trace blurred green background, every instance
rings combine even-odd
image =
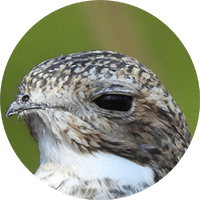
[[[103,49],[116,51],[133,57],[140,61],[155,72],[158,77],[174,98],[185,115],[192,135],[193,135],[197,124],[199,109],[199,89],[198,82],[194,67],[189,55],[184,46],[173,32],[164,24],[156,18],[148,13],[138,8],[123,3],[104,1],[90,1],[71,5],[58,10],[45,17],[31,28],[18,43],[9,60],[4,74],[1,91],[1,109],[4,126],[9,140],[14,150],[20,159],[33,174],[39,165],[39,152],[36,143],[29,133],[28,129],[23,121],[15,116],[5,119],[4,115],[7,108],[14,99],[18,92],[18,87],[22,79],[34,66],[47,59],[64,54],[89,50]]]

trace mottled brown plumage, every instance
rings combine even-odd
[[[19,94],[16,101],[12,103],[6,112],[6,116],[17,114],[24,116],[32,135],[38,142],[40,153],[40,166],[35,175],[54,188],[74,196],[93,199],[104,199],[117,198],[133,194],[148,187],[162,178],[177,164],[187,149],[191,139],[184,115],[179,108],[174,100],[153,72],[135,59],[122,54],[110,51],[89,51],[62,56],[45,61],[35,67],[23,79],[19,89]],[[135,164],[132,171],[126,172],[135,176],[138,169],[144,179],[138,177],[134,182],[123,180],[115,177],[118,171],[113,175],[106,174],[105,177],[99,177],[96,167],[91,169],[94,174],[89,177],[77,167],[80,159],[87,160],[88,165],[96,158],[94,163],[98,163],[102,156],[108,157],[112,164],[114,158],[124,167],[130,163]],[[57,172],[62,173],[63,179],[55,181],[52,177],[56,177]],[[94,164],[98,168],[100,164]]]

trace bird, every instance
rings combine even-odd
[[[135,194],[148,188],[156,183],[164,177],[175,167],[186,151],[191,141],[191,135],[184,115],[171,95],[153,72],[143,64],[131,57],[120,53],[108,50],[94,50],[64,55],[46,60],[34,67],[23,79],[18,89],[19,93],[16,98],[10,105],[5,113],[5,117],[17,115],[25,120],[32,136],[37,141],[40,154],[40,162],[35,174],[38,179],[56,190],[75,197],[98,200],[105,199],[115,199]]]

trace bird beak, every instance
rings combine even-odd
[[[44,105],[36,105],[30,102],[28,102],[22,103],[19,97],[18,99],[17,99],[13,102],[11,104],[7,109],[5,115],[6,118],[11,116],[16,115],[20,113],[25,110],[38,109],[44,109],[48,106]]]
[[[8,107],[6,111],[5,116],[6,117],[12,116],[18,114],[23,110],[24,110],[25,105],[24,105],[17,99],[16,101],[12,102],[10,106]]]

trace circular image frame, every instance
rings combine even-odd
[[[14,55],[16,50],[15,49],[8,63],[8,67],[10,66],[14,66],[13,65],[13,63],[15,64],[18,65],[17,61],[14,58],[14,56],[18,57],[18,55]],[[141,61],[146,64],[149,67],[150,69],[152,64],[150,64],[150,66],[147,64],[145,63],[148,63],[149,62],[144,61],[142,61],[143,59],[142,60],[137,57],[138,56],[130,55]],[[23,123],[18,123],[18,122],[16,123],[16,119],[12,120],[15,121],[14,123],[17,124],[17,128],[19,126],[20,128],[20,126],[22,127],[23,125],[23,128],[21,129],[25,130],[27,128],[24,128],[24,125],[21,124]],[[25,143],[29,143],[29,144],[33,142],[31,137],[29,137],[28,140],[27,139]],[[42,61],[42,58],[39,62],[35,63],[35,64],[30,66],[30,69],[35,65],[39,63],[41,61]],[[4,84],[5,85],[7,85],[6,82],[6,77],[5,80],[5,84],[3,79],[2,89],[3,89]],[[25,54],[25,59],[30,60],[30,56],[26,56]],[[21,73],[21,77],[25,76],[23,75],[26,75],[21,72],[18,72]],[[20,44],[18,44],[16,48],[19,48],[20,50]],[[10,76],[13,77],[18,73],[15,72],[14,73],[15,75]],[[171,73],[173,74],[171,75],[170,76],[170,77],[174,77],[172,76],[173,75],[177,75],[173,73]],[[4,91],[2,90],[2,96],[4,96],[6,95],[3,95],[4,93]],[[70,53],[72,52],[63,52],[65,54]],[[2,112],[4,112],[3,109],[6,109],[2,106]],[[106,48],[101,48],[99,44],[99,49],[104,49]],[[164,81],[163,82],[160,74],[159,77],[160,78],[163,83]],[[16,135],[13,137],[15,137],[14,139],[16,142]],[[20,145],[22,141],[24,141],[20,139],[19,141],[20,141]],[[4,102],[2,98],[2,105],[3,105]],[[186,87],[185,87],[186,90],[184,90],[184,94],[187,89]],[[15,61],[12,63],[12,58]],[[35,164],[35,160],[33,159],[32,160]],[[140,52],[140,54],[142,50],[143,51],[141,47]],[[32,58],[33,60],[37,60],[34,58],[36,57]],[[18,83],[20,81],[18,77],[18,81],[17,79]],[[131,54],[129,53],[125,53],[129,55]],[[167,89],[171,92],[169,93],[173,93],[169,90],[171,89]],[[156,72],[156,74],[159,74],[159,71],[158,73]],[[15,87],[15,91],[16,89],[18,87]],[[13,130],[12,133],[14,136]],[[123,53],[125,52],[119,51]],[[35,54],[39,54],[38,52]],[[188,61],[188,62],[192,62],[190,61],[192,60]],[[191,79],[193,78],[189,79],[189,80],[193,80]],[[15,82],[16,84],[16,80],[14,80]],[[79,50],[83,51],[82,49]],[[170,62],[173,62],[173,58],[172,61]],[[4,72],[7,73],[8,75],[8,72]],[[8,92],[10,93],[13,91],[9,92],[11,91]],[[13,149],[15,150],[14,146]],[[21,48],[23,46],[22,44]],[[164,85],[166,85],[165,82]],[[16,91],[15,94],[17,94]],[[13,95],[13,94],[14,93],[10,94]],[[176,97],[175,97],[175,98],[179,99]],[[5,101],[8,102],[8,100]],[[25,131],[26,133],[27,131],[27,130]],[[89,49],[84,49],[87,50]],[[23,59],[18,59],[21,60]],[[150,62],[149,63],[151,63],[152,61]],[[154,71],[155,73],[155,70],[153,70]],[[194,87],[189,87],[192,88]],[[25,156],[24,157],[26,160]],[[24,163],[23,160],[22,162]],[[92,38],[94,38],[93,36]],[[111,49],[110,47],[109,49]],[[75,52],[77,52],[76,50]],[[50,55],[49,57],[51,57]],[[52,57],[54,57],[53,55]],[[169,87],[168,85],[167,87]],[[194,99],[196,99],[195,97]],[[178,99],[177,101],[179,101]],[[23,131],[21,131],[23,132],[25,132]],[[19,144],[19,142],[17,143]],[[33,158],[32,156],[31,158]],[[186,117],[187,119],[187,116]],[[4,122],[4,119],[3,120]],[[9,123],[10,125],[10,122]],[[8,137],[9,139],[9,136]],[[12,145],[12,142],[11,143]],[[18,156],[18,153],[17,154]],[[25,165],[26,167],[26,164]]]

